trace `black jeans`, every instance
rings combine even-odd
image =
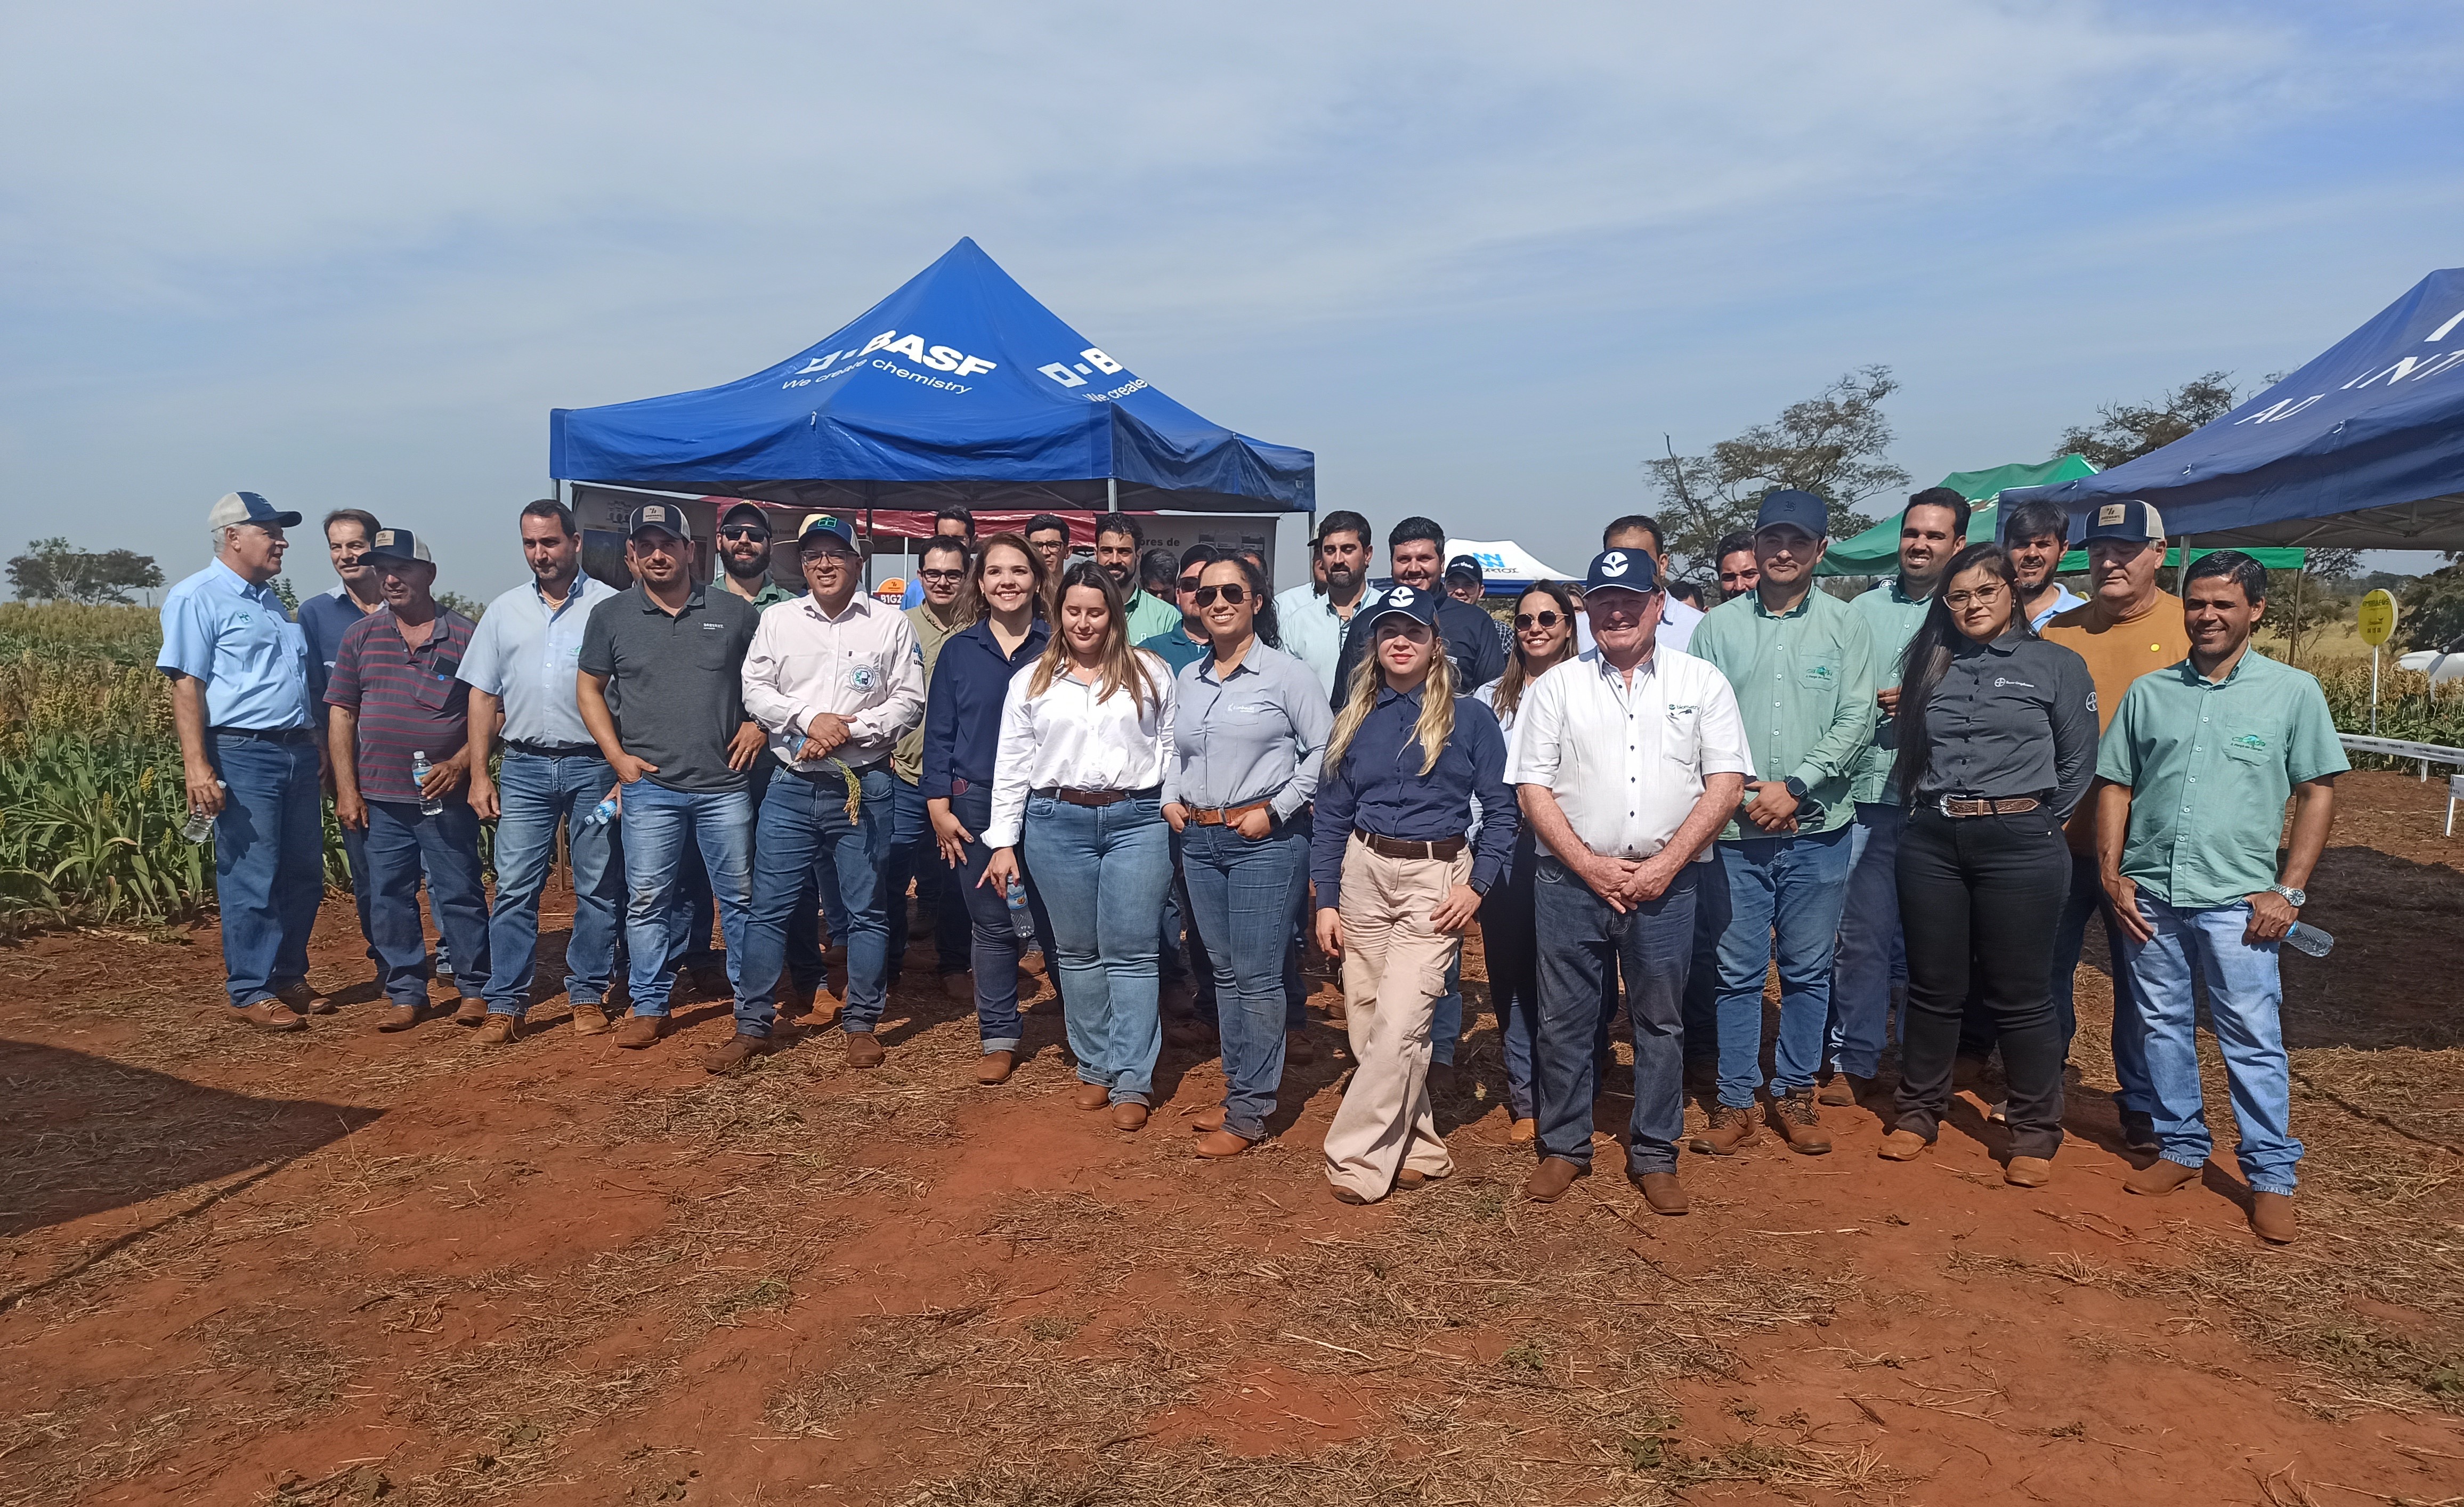
[[[1906,823],[1897,858],[1897,882],[1909,972],[1897,1125],[1932,1141],[1947,1106],[1963,1011],[1972,982],[1998,1034],[2009,1088],[2005,1113],[2014,1156],[2052,1157],[2061,1141],[2063,1040],[2048,989],[2056,928],[2069,889],[2071,863],[2058,825],[2049,810],[1957,819],[1921,806]]]

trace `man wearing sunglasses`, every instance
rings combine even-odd
[[[790,599],[799,593],[778,585],[772,576],[773,535],[763,509],[750,502],[738,502],[727,510],[719,524],[717,553],[724,588],[759,609]]]

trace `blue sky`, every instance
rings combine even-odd
[[[358,504],[438,538],[444,586],[487,595],[521,580],[511,513],[545,487],[546,410],[698,388],[751,372],[821,337],[969,233],[1060,315],[1165,390],[1221,423],[1318,453],[1320,501],[1388,521],[1410,511],[1578,566],[1604,518],[1653,504],[1641,463],[1668,435],[1697,451],[1868,362],[1895,367],[1896,459],[1917,478],[2044,454],[2067,424],[2219,366],[2251,381],[2312,356],[2435,267],[2464,264],[2464,11],[2453,6],[1661,5],[843,6],[743,2],[674,6],[11,5],[0,75],[1,546],[41,534],[152,549],[174,577],[202,563],[205,507],[238,485],[308,512]],[[321,558],[294,558],[301,587],[331,585]]]

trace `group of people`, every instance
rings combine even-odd
[[[1968,543],[1969,501],[1939,487],[1908,499],[1894,575],[1850,600],[1816,587],[1832,514],[1820,498],[1783,489],[1715,550],[1708,611],[1674,594],[1661,526],[1639,515],[1611,523],[1582,581],[1532,584],[1504,627],[1480,605],[1479,566],[1421,517],[1388,531],[1386,588],[1370,586],[1376,542],[1358,513],[1327,514],[1310,543],[1311,579],[1275,595],[1256,549],[1148,552],[1136,519],[1103,514],[1088,559],[1054,515],[979,540],[965,509],[943,510],[903,609],[874,598],[848,522],[811,513],[793,540],[804,591],[776,586],[769,512],[744,503],[719,518],[716,581],[694,580],[693,524],[668,501],[632,510],[622,590],[584,574],[572,513],[545,499],[517,515],[529,580],[473,621],[438,604],[428,543],[350,509],[323,521],[340,588],[287,614],[270,587],[299,516],[238,492],[209,514],[216,559],[165,600],[165,648],[192,810],[213,813],[229,997],[239,1021],[287,1031],[334,1007],[305,977],[321,872],[321,781],[343,829],[363,929],[389,1003],[379,1029],[414,1028],[446,967],[482,1041],[514,1040],[531,1003],[540,898],[562,830],[575,897],[564,985],[576,1031],[648,1049],[664,1034],[673,973],[705,947],[715,904],[736,1029],[705,1065],[725,1072],[769,1051],[781,1015],[808,1011],[823,982],[821,917],[846,956],[839,1028],[850,1067],[877,1066],[887,981],[903,967],[912,887],[952,994],[974,999],[986,1085],[1017,1066],[1021,954],[1040,949],[1061,1001],[1081,1108],[1131,1132],[1147,1123],[1175,968],[1193,974],[1185,1030],[1221,1042],[1223,1101],[1194,1119],[1199,1155],[1234,1157],[1272,1133],[1287,1061],[1306,1049],[1304,955],[1338,960],[1353,1069],[1323,1148],[1334,1197],[1368,1204],[1453,1171],[1433,1110],[1463,1031],[1462,941],[1477,919],[1505,1056],[1511,1139],[1535,1150],[1526,1195],[1551,1204],[1586,1174],[1620,998],[1634,1043],[1627,1168],[1654,1211],[1684,1213],[1679,1150],[1728,1156],[1768,1129],[1797,1154],[1830,1152],[1822,1108],[1881,1105],[1884,1160],[1923,1156],[1962,1086],[1997,1097],[2012,1184],[2043,1186],[2063,1134],[2076,967],[2090,916],[2101,917],[2113,961],[2113,1054],[2131,1191],[2162,1196],[2195,1179],[2211,1154],[2192,1031],[2201,984],[2225,1054],[2256,1233],[2291,1240],[2296,1165],[2277,957],[2326,837],[2342,751],[2316,681],[2249,650],[2267,585],[2249,556],[2219,550],[2189,564],[2177,604],[2157,584],[2167,541],[2155,507],[2108,502],[2085,519],[2088,597],[2055,582],[2073,521],[2041,504],[2008,508],[1996,543]],[[480,823],[495,822],[494,903],[481,887]],[[424,877],[441,938],[431,964],[416,905]],[[1776,1039],[1766,1043],[1764,985],[1777,962]],[[620,970],[629,1013],[607,1015]]]

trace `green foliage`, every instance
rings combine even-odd
[[[2433,573],[2411,580],[2398,592],[2400,631],[2405,647],[2416,650],[2442,650],[2464,635],[2464,565],[2451,565]]]
[[[0,659],[14,659],[28,652],[61,651],[124,665],[151,665],[161,644],[159,611],[138,606],[84,605],[57,602],[0,603]]]
[[[1774,419],[1713,445],[1708,455],[1679,456],[1670,441],[1667,455],[1646,461],[1661,498],[1669,552],[1689,566],[1704,566],[1721,535],[1750,524],[1762,498],[1772,490],[1793,488],[1815,493],[1831,504],[1833,538],[1847,538],[1871,526],[1874,520],[1852,511],[1864,499],[1909,484],[1909,475],[1884,458],[1894,436],[1881,404],[1900,386],[1886,366],[1870,366],[1844,375],[1813,398],[1791,405]]]
[[[19,600],[38,601],[64,600],[80,603],[129,603],[131,590],[162,587],[165,577],[153,558],[123,549],[97,552],[77,550],[63,536],[33,541],[26,553],[9,560],[5,571]]]
[[[2343,588],[2358,564],[2358,550],[2311,548],[2301,568],[2267,571],[2267,602],[2260,626],[2288,639],[2289,656],[2298,661],[2299,642],[2318,629],[2347,616],[2358,592],[2348,597]]]
[[[2377,737],[2464,748],[2464,686],[2453,681],[2433,689],[2426,675],[2382,666]],[[2316,670],[2340,733],[2366,735],[2370,729],[2370,671],[2366,660]],[[2411,768],[2416,766],[2377,756],[2353,755],[2356,767]]]
[[[187,843],[180,832],[186,818],[184,787],[175,746],[124,740],[99,742],[56,733],[43,735],[0,762],[0,927],[30,922],[154,925],[188,920],[201,912],[211,899],[210,848]]]
[[[486,609],[486,604],[457,592],[441,591],[433,593],[434,599],[440,607],[458,612],[474,622],[482,618]]]
[[[268,583],[270,588],[296,620],[299,603],[296,590],[285,576],[277,576]]]
[[[2211,371],[2147,404],[2117,404],[2101,406],[2096,424],[2069,429],[2058,438],[2048,458],[2078,453],[2102,471],[2151,452],[2183,437],[2231,410],[2236,400],[2231,372]]]

